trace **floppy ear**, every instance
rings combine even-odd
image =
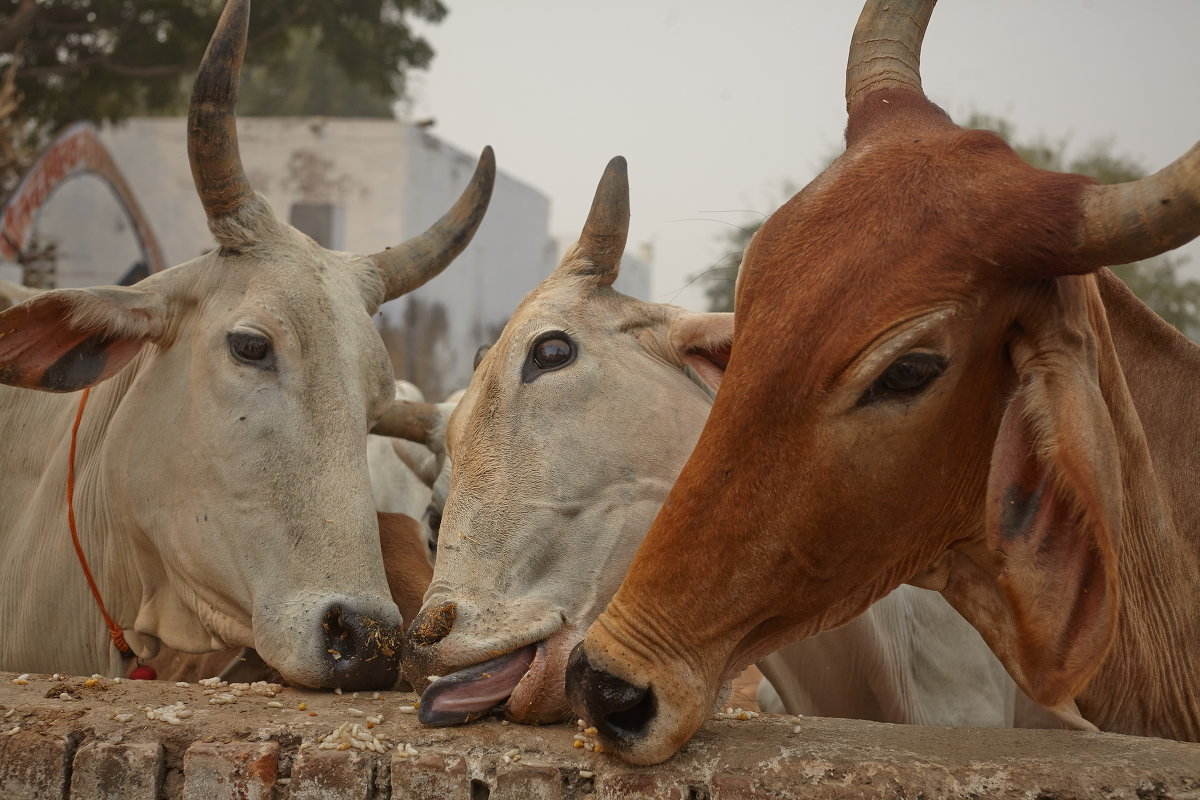
[[[733,313],[698,313],[681,311],[671,317],[668,333],[670,344],[685,364],[691,367],[715,393],[720,387],[729,358],[733,340],[734,322]]]
[[[146,342],[157,340],[165,329],[165,305],[160,296],[140,289],[117,287],[102,287],[90,289],[69,289],[44,292],[21,304],[0,313],[0,383],[19,387],[59,392],[72,392],[91,386],[114,375],[141,351]]]
[[[1115,432],[1098,383],[1095,336],[1091,328],[1068,330],[1061,316],[1028,325],[1010,350],[1021,383],[1004,411],[992,457],[988,487],[986,526],[989,545],[1000,554],[1001,567],[998,582],[1016,625],[1015,652],[1032,697],[1045,706],[1056,706],[1075,697],[1096,672],[1114,639],[1120,598],[1117,552],[1123,494]]]

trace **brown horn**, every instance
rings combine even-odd
[[[385,301],[394,299],[417,288],[440,273],[469,244],[487,209],[495,181],[495,161],[493,149],[489,146],[484,148],[475,171],[468,186],[453,207],[424,233],[399,245],[369,256],[383,277],[385,285]]]
[[[855,27],[848,60],[845,96],[848,110],[855,100],[866,93],[880,89],[909,89],[923,95],[920,73],[920,53],[923,37],[936,0],[868,0]]]
[[[432,441],[445,422],[445,412],[435,404],[397,399],[372,427],[371,433],[423,444],[436,452],[444,451],[444,444]]]
[[[1184,244],[1200,234],[1200,141],[1172,164],[1152,175],[1135,181],[1111,185],[1091,185],[1084,188],[1081,202],[1084,217],[1080,227],[1076,252],[1082,263],[1092,268],[1130,263],[1155,256]]]
[[[589,213],[578,242],[579,254],[590,262],[592,267],[587,273],[601,277],[601,283],[610,284],[616,279],[627,240],[630,216],[629,188],[626,159],[620,155],[610,160],[596,190]]]
[[[206,51],[194,84],[188,119],[188,152],[195,184],[210,223],[235,214],[255,194],[244,173],[239,153],[234,112],[237,96],[237,84],[247,41],[250,0],[228,0]]]

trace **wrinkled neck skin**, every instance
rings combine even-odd
[[[1116,635],[1103,665],[1075,700],[1079,715],[1102,730],[1200,741],[1200,608],[1193,600],[1200,595],[1200,515],[1193,477],[1200,468],[1200,454],[1192,432],[1200,415],[1200,354],[1197,347],[1147,309],[1112,273],[1104,269],[1094,278],[1077,279],[1098,282],[1099,292],[1089,292],[1089,314],[1099,342],[1101,390],[1117,436],[1123,484],[1122,529],[1118,540],[1121,605]],[[976,547],[948,553],[923,584],[937,589],[982,631],[1022,688],[1030,692],[1029,680],[1019,672],[1009,636],[989,637],[987,631],[1012,634],[1015,625],[997,587],[989,597],[970,596],[964,587],[985,583],[969,577],[983,574],[995,581],[995,563]],[[1069,705],[1059,714],[1064,721],[1077,722]]]
[[[4,442],[5,503],[0,509],[3,550],[15,556],[0,563],[0,584],[8,587],[0,612],[0,625],[6,632],[2,667],[9,670],[122,675],[132,666],[116,650],[73,548],[65,504],[71,431],[82,393],[54,395],[0,386],[0,437]],[[174,648],[205,651],[226,646],[216,635],[205,630],[188,606],[163,576],[165,568],[136,519],[120,479],[130,467],[115,454],[122,444],[108,434],[121,401],[148,360],[145,352],[116,377],[91,390],[77,438],[75,508],[80,542],[110,616],[124,629],[127,642],[139,657],[155,656],[161,641],[152,633],[137,633],[134,622],[143,614],[181,620],[169,639]]]

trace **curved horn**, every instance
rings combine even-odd
[[[434,404],[396,399],[388,410],[384,412],[372,428],[370,433],[423,444],[436,454],[444,452],[445,427],[454,408],[452,404]]]
[[[440,273],[469,244],[487,209],[494,185],[495,173],[495,160],[492,147],[486,146],[469,184],[453,207],[424,233],[397,246],[371,255],[371,259],[383,277],[385,286],[385,301],[394,299],[417,288]]]
[[[603,284],[611,284],[617,277],[628,234],[630,211],[629,189],[626,159],[620,155],[610,160],[596,190],[589,213],[578,242],[579,254],[592,264],[587,274],[599,276]]]
[[[867,92],[888,88],[909,89],[923,95],[920,73],[920,53],[923,37],[935,4],[937,0],[868,0],[855,27],[848,59],[845,95],[848,110],[855,100]]]
[[[1200,142],[1197,142],[1187,153],[1157,173],[1135,181],[1111,185],[1092,185],[1084,188],[1081,202],[1084,217],[1080,227],[1076,252],[1083,263],[1091,267],[1126,264],[1155,256],[1186,243],[1200,234]]]
[[[206,50],[194,84],[188,119],[188,152],[195,184],[210,223],[235,214],[254,194],[243,169],[239,153],[234,112],[237,96],[237,85],[247,39],[250,0],[229,0]]]

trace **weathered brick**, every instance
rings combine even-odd
[[[402,757],[394,754],[391,764],[392,797],[396,800],[411,798],[436,798],[448,800],[469,800],[471,793],[471,782],[465,757],[457,754],[424,752],[416,757]]]
[[[137,743],[121,744],[93,741],[81,746],[74,755],[69,796],[74,800],[156,800],[161,789],[165,763],[163,747],[160,743]]]
[[[0,798],[11,800],[62,798],[67,796],[67,785],[68,767],[75,742],[66,737],[50,737],[31,731],[22,731],[12,735],[0,735]]]
[[[688,784],[681,776],[661,773],[637,772],[616,772],[614,773],[598,773],[595,779],[595,795],[600,800],[615,800],[627,798],[636,798],[640,800],[684,800],[688,794]]]
[[[186,752],[184,759],[184,800],[271,800],[276,778],[278,742],[235,742],[228,744],[193,743]]]
[[[772,797],[769,792],[757,790],[752,779],[743,776],[726,774],[717,774],[712,777],[711,784],[713,791],[713,800],[757,800]]]
[[[491,797],[497,800],[559,800],[563,796],[562,779],[558,769],[553,766],[522,761],[500,766],[497,771],[494,790]]]
[[[292,765],[290,796],[293,800],[370,800],[374,789],[375,759],[364,756],[355,750],[341,751],[306,748],[299,753]]]

